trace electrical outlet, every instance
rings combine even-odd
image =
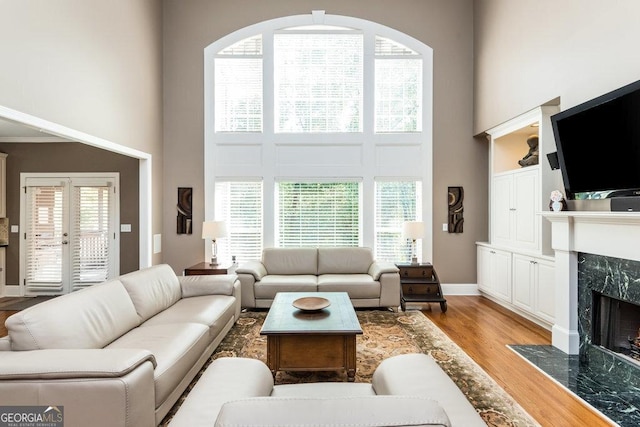
[[[447,223],[443,223],[442,226],[442,231],[448,231],[448,225]]]

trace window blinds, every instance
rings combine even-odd
[[[250,182],[217,182],[215,189],[215,219],[226,221],[228,237],[221,239],[218,243],[219,258],[228,263],[232,256],[236,256],[237,262],[239,262],[261,258],[263,234],[262,195],[262,182],[258,181]]]
[[[277,247],[320,247],[343,246],[359,246],[361,242],[361,217],[360,200],[361,184],[357,182],[279,182],[277,186]]]
[[[421,183],[414,181],[376,181],[375,186],[375,259],[396,262],[406,262],[411,260],[411,243],[406,239],[402,238],[402,224],[406,221],[420,220],[419,210],[420,204],[418,198],[421,193]]]

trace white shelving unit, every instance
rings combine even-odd
[[[560,171],[552,171],[547,160],[547,154],[556,151],[550,117],[560,110],[555,106],[541,106],[487,131],[489,142],[489,242],[477,242],[478,287],[483,295],[549,329],[554,323],[555,276],[553,251],[551,247],[551,224],[542,218],[541,212],[548,210],[549,195],[553,189],[563,189]],[[518,163],[528,152],[527,139],[533,135],[539,136],[539,164],[521,167]]]

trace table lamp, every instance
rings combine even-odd
[[[217,239],[222,238],[227,236],[227,232],[226,225],[224,221],[203,221],[202,238],[205,239],[209,238],[212,239],[212,249],[211,266],[214,267],[218,265],[217,252]]]
[[[417,256],[416,251],[416,240],[424,236],[424,223],[421,221],[407,221],[403,223],[402,232],[403,237],[407,238],[412,240],[412,253],[411,264],[418,264]]]

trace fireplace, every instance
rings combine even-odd
[[[592,322],[593,326],[592,339],[593,345],[609,350],[615,353],[629,358],[636,363],[640,364],[640,305],[609,296],[593,290],[592,295],[593,317]]]
[[[578,253],[578,330],[580,337],[580,359],[582,363],[606,360],[615,365],[623,366],[625,370],[629,369],[640,370],[640,357],[631,344],[640,343],[640,338],[636,342],[640,329],[640,262],[636,261],[586,253]]]
[[[612,315],[599,311],[598,320],[594,321],[595,312],[602,309],[602,305],[609,310],[617,305],[617,301],[603,301],[601,295],[631,304],[633,312],[640,303],[640,213],[597,211],[542,212],[542,215],[552,223],[552,245],[555,255],[556,279],[556,304],[555,321],[552,330],[552,346],[545,348],[548,357],[540,357],[540,348],[529,349],[532,356],[527,359],[540,361],[534,364],[596,409],[621,426],[640,426],[640,364],[620,352],[620,341],[634,335],[635,321],[633,326],[607,326],[608,331],[602,331],[602,318]],[[627,323],[629,315],[623,313],[618,323]],[[614,350],[606,349],[602,342],[613,343]],[[630,307],[623,305],[624,312]]]

